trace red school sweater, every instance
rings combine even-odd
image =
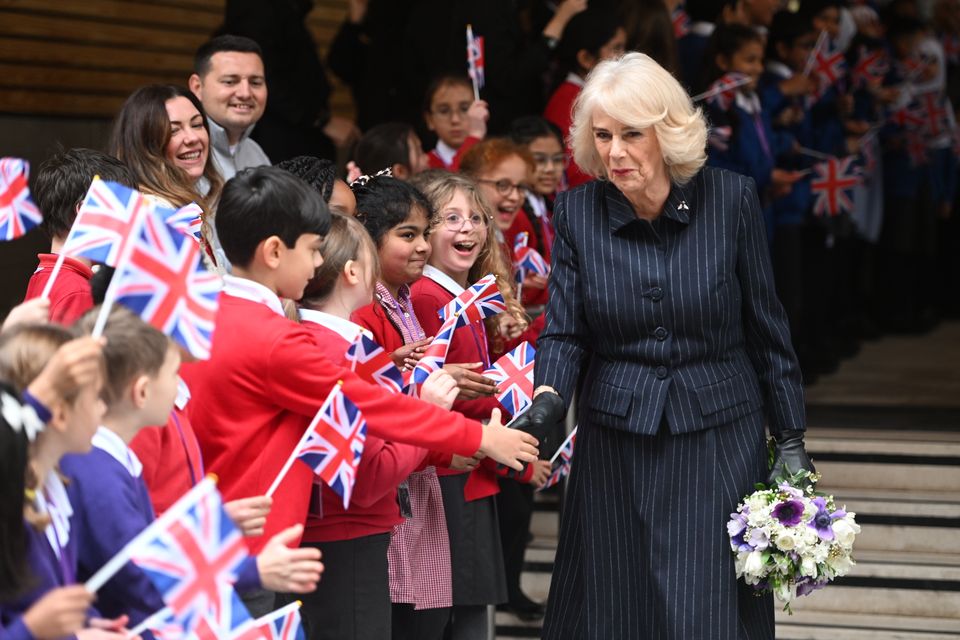
[[[357,472],[349,509],[343,509],[343,499],[325,484],[321,484],[322,515],[308,514],[303,542],[316,543],[350,539],[389,532],[402,521],[396,497],[397,486],[421,465],[427,453],[425,449],[405,444],[390,442],[368,434]],[[332,362],[340,366],[348,367],[344,355],[351,343],[335,331],[313,322],[304,321],[302,326],[313,333],[320,351]],[[390,396],[389,391],[383,390],[384,395]]]
[[[423,328],[427,333],[435,335],[442,325],[437,311],[453,300],[456,295],[426,274],[411,286],[412,305]],[[484,362],[488,368],[490,363],[486,334],[481,320],[468,326],[458,328],[454,333],[447,356],[447,362],[455,363]],[[472,471],[464,489],[464,497],[468,502],[499,493],[498,475],[505,477],[513,471],[488,458],[484,458],[482,464]],[[505,423],[511,417],[494,397],[463,401],[456,401],[452,410],[478,420],[487,420],[494,409],[500,409]],[[525,465],[524,470],[518,480],[526,483],[533,474],[533,465]],[[439,476],[461,473],[447,469],[438,469]]]
[[[565,79],[557,88],[551,96],[544,111],[544,118],[557,126],[561,130],[564,141],[568,140],[572,119],[572,111],[573,105],[583,86]],[[566,151],[570,161],[566,173],[569,189],[594,179],[592,177],[584,173],[572,159],[572,154],[569,146]]]
[[[90,282],[94,272],[85,263],[66,256],[49,294],[50,306],[50,321],[68,327],[94,306]],[[24,300],[29,300],[40,296],[49,279],[58,258],[58,254],[38,254],[39,265],[30,279]]]
[[[322,354],[311,331],[283,317],[264,304],[224,293],[220,297],[210,359],[184,366],[182,375],[194,396],[188,407],[208,470],[220,476],[219,487],[226,500],[265,494],[323,401],[339,379],[344,381],[343,392],[355,403],[368,420],[368,435],[468,456],[478,451],[483,432],[479,423],[408,397],[384,394],[380,388],[366,382],[347,369],[332,362]],[[249,539],[251,549],[255,554],[269,538],[285,528],[306,521],[313,476],[312,470],[304,464],[294,464],[276,491],[263,537]]]
[[[165,425],[143,428],[129,444],[143,465],[142,477],[146,484],[155,513],[158,517],[203,478],[204,472],[199,443],[186,410],[174,407]]]
[[[446,165],[441,157],[435,149],[431,150],[427,155],[429,169],[444,169],[453,172],[459,171],[460,163],[468,150],[482,140],[472,136],[468,136],[457,150],[450,165]]]

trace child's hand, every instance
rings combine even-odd
[[[229,516],[245,536],[252,537],[263,535],[267,516],[271,510],[272,498],[267,496],[254,496],[224,503],[224,508]]]
[[[477,100],[472,103],[467,112],[467,135],[480,139],[485,138],[487,131],[487,122],[490,116],[487,102],[482,100]]]
[[[295,544],[302,534],[304,525],[298,524],[284,530],[271,538],[256,559],[261,582],[266,590],[294,593],[308,593],[314,591],[325,567],[320,561],[321,553],[319,549],[312,547],[290,547],[291,544]]]
[[[530,274],[525,277],[523,281],[523,289],[528,289],[526,288],[541,290],[546,288],[548,284],[548,276],[543,276],[534,274]]]
[[[0,331],[4,331],[9,329],[18,324],[24,324],[45,323],[49,321],[50,300],[43,298],[33,298],[14,307],[9,313],[4,321]]]
[[[77,640],[128,640],[128,632],[125,630],[119,632],[115,631],[97,628],[84,628],[75,633]],[[136,636],[135,639],[141,638],[141,636]]]
[[[790,78],[780,82],[779,87],[783,95],[791,97],[811,94],[817,89],[817,82],[808,75],[800,74],[795,74]]]
[[[117,632],[118,633],[128,631],[127,626],[129,622],[129,615],[122,615],[114,619],[92,618],[89,620],[88,625],[91,628]]]
[[[527,327],[527,323],[523,320],[519,319],[508,313],[503,313],[498,316],[498,325],[501,336],[508,340],[512,340],[520,336]]]
[[[431,373],[421,386],[420,391],[420,399],[424,401],[441,407],[448,410],[452,407],[459,390],[456,382],[452,376],[441,368]]]
[[[505,428],[501,421],[501,413],[498,409],[494,409],[488,424],[483,427],[483,433],[479,452],[487,455],[496,461],[517,471],[522,471],[524,462],[536,462],[539,451],[535,446],[539,443],[535,437],[525,432],[514,429]]]
[[[805,174],[805,172],[787,170],[775,168],[771,173],[771,190],[773,197],[777,198],[782,197],[792,192],[793,184],[802,178]]]
[[[538,460],[533,464],[534,468],[533,474],[528,483],[538,489],[542,488],[545,484],[550,475],[552,468],[552,463],[547,460]]]
[[[432,335],[422,340],[406,344],[395,351],[390,356],[397,367],[403,371],[413,369],[423,355],[427,347],[433,340]]]
[[[82,388],[93,383],[100,377],[102,368],[102,350],[103,340],[85,336],[70,341],[60,346],[38,376],[28,387],[28,391],[42,403],[49,408],[60,399],[74,395]]]
[[[83,628],[88,609],[92,603],[95,596],[80,585],[75,585],[52,589],[44,595],[32,606],[27,610],[22,619],[26,627],[36,640],[53,640],[74,634]]]
[[[494,380],[474,371],[474,369],[481,367],[482,363],[475,363],[445,364],[443,368],[453,377],[459,389],[458,400],[470,400],[482,397],[492,396],[497,393],[497,386]]]
[[[323,128],[323,132],[334,144],[338,148],[345,148],[360,137],[360,131],[353,121],[339,116],[332,116]]]
[[[454,454],[448,469],[465,472],[473,471],[478,465],[482,458],[477,455],[468,458]]]

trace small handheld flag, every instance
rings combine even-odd
[[[300,613],[301,601],[296,601],[245,624],[230,636],[230,640],[304,640],[305,635],[302,627]]]
[[[528,342],[524,341],[520,345],[497,360],[483,375],[495,380],[500,391],[496,398],[511,416],[516,416],[523,412],[532,402],[534,387],[534,362],[536,351]]]
[[[698,102],[702,100],[706,100],[708,104],[714,105],[721,111],[727,111],[733,103],[738,88],[747,84],[751,81],[751,78],[745,74],[737,72],[731,72],[723,75],[710,86],[707,91],[697,95],[692,98],[692,102]]]
[[[359,331],[357,337],[347,350],[345,357],[351,364],[351,370],[363,379],[377,384],[394,393],[401,393],[405,385],[402,372],[398,369],[391,358],[391,354],[373,340]]]
[[[474,95],[475,100],[480,100],[480,89],[482,89],[485,83],[484,45],[482,36],[473,36],[472,27],[469,23],[466,27],[467,51],[468,73],[473,83]]]
[[[202,237],[202,218],[203,210],[197,203],[193,202],[174,211],[164,209],[162,213],[167,224],[180,231],[200,244]]]
[[[39,225],[42,220],[42,216],[39,210],[31,198],[28,185],[29,171],[29,163],[21,158],[6,157],[0,159],[0,240],[12,240],[21,237],[31,229]]]
[[[861,183],[858,167],[854,163],[856,156],[848,156],[841,159],[833,158],[813,166],[814,176],[811,181],[810,185],[815,198],[813,209],[814,214],[818,216],[837,216],[844,212],[852,213],[854,207],[852,199],[852,189]]]
[[[458,315],[457,326],[464,326],[483,319],[506,311],[506,304],[498,288],[494,274],[488,274],[472,285],[444,307],[438,311],[439,317],[445,321],[454,315]]]
[[[539,491],[547,489],[559,483],[562,479],[568,475],[571,469],[572,459],[576,436],[578,427],[574,428],[550,460],[553,465],[552,471],[545,484]]]

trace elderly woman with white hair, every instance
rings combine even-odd
[[[595,67],[575,104],[571,140],[576,163],[598,179],[558,196],[553,217],[556,230],[546,327],[539,339],[535,373],[537,387],[533,407],[516,421],[516,427],[541,434],[562,418],[575,391],[578,395],[578,432],[543,638],[773,639],[773,606],[770,596],[758,597],[737,578],[724,522],[755,483],[789,470],[813,469],[802,445],[805,420],[801,380],[783,309],[775,295],[762,218],[753,180],[741,175],[704,166],[707,128],[702,114],[674,78],[645,54],[631,53]],[[774,469],[768,467],[765,424],[777,442]]]

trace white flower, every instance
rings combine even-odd
[[[761,576],[765,574],[765,568],[762,553],[759,551],[754,551],[749,553],[745,561],[743,569],[744,574],[750,576]]]
[[[778,548],[783,551],[792,551],[796,546],[796,540],[790,531],[785,531],[776,537],[774,541]]]
[[[806,557],[802,559],[800,572],[802,576],[807,576],[811,578],[817,578],[817,569],[816,562],[810,557]]]
[[[835,574],[837,576],[842,576],[847,574],[852,568],[856,564],[850,555],[844,554],[837,557],[832,556],[827,559],[827,564]]]
[[[833,532],[837,542],[844,547],[851,547],[857,534],[860,534],[860,526],[851,519],[845,518],[835,521],[832,525]]]
[[[781,601],[785,603],[791,602],[796,596],[796,586],[797,585],[783,582],[776,586],[775,593],[776,597]]]

